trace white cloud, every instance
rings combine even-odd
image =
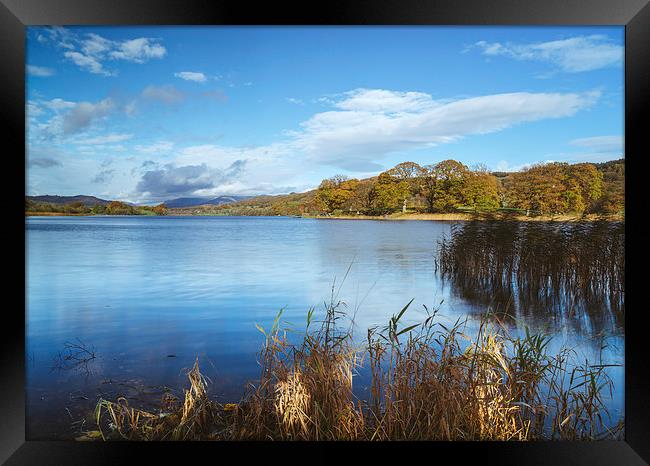
[[[86,39],[81,42],[81,48],[84,54],[92,56],[96,56],[101,55],[107,52],[113,48],[113,42],[98,35],[99,34],[89,33]]]
[[[166,141],[161,141],[148,145],[136,145],[135,148],[138,152],[145,154],[164,154],[168,153],[173,149],[174,145],[172,142]]]
[[[166,49],[161,45],[157,43],[152,39],[146,38],[136,38],[138,39],[129,40],[119,43],[115,43],[115,50],[111,51],[109,54],[112,58],[130,61],[137,63],[143,63],[153,58],[163,58],[166,54]]]
[[[620,65],[623,61],[624,49],[622,45],[618,45],[609,40],[606,36],[597,35],[581,36],[566,39],[528,44],[504,43],[489,43],[485,41],[480,41],[475,44],[487,56],[505,56],[520,60],[531,60],[551,63],[563,71],[571,73],[584,72],[612,66]]]
[[[572,145],[590,149],[590,150],[598,152],[618,152],[622,154],[624,150],[624,140],[622,136],[611,135],[607,136],[603,136],[591,137],[575,139],[569,142]]]
[[[79,52],[75,51],[68,51],[64,53],[64,56],[72,61],[81,68],[94,74],[100,74],[106,76],[110,76],[115,74],[113,72],[106,70],[100,62],[99,59],[91,55],[85,55]]]
[[[32,65],[27,65],[27,73],[30,75],[38,77],[49,77],[54,75],[54,70],[51,68],[44,67]]]
[[[303,100],[295,98],[289,97],[290,98],[286,98],[286,101],[290,103],[298,105],[302,105],[304,103]]]
[[[131,134],[123,134],[111,133],[107,135],[99,136],[90,138],[80,139],[73,141],[77,144],[84,145],[92,145],[107,144],[121,142],[131,139],[134,136]]]
[[[184,71],[180,72],[174,73],[174,76],[180,78],[184,80],[197,82],[202,83],[206,82],[207,78],[204,73],[198,72]]]
[[[468,135],[495,132],[521,123],[550,118],[568,117],[593,104],[600,96],[599,92],[579,94],[571,93],[512,93],[482,96],[451,101],[435,101],[427,94],[398,92],[383,90],[358,89],[345,94],[345,98],[334,103],[337,110],[318,113],[302,124],[302,130],[294,133],[293,145],[305,151],[311,159],[317,162],[361,170],[363,166],[376,168],[376,162],[391,152],[451,142]]]
[[[94,33],[81,35],[61,27],[53,27],[47,29],[48,37],[41,35],[37,39],[41,42],[53,41],[60,48],[65,49],[64,56],[82,69],[91,73],[107,76],[114,76],[118,73],[114,70],[106,69],[105,62],[120,60],[136,63],[144,63],[150,60],[163,58],[167,52],[164,46],[160,44],[158,39],[141,37],[127,40],[111,40]]]
[[[437,105],[428,94],[420,92],[403,92],[378,89],[357,89],[345,93],[346,98],[334,103],[334,106],[340,109],[354,111],[382,112],[388,113],[411,112],[433,107]]]
[[[64,110],[73,108],[76,104],[75,102],[68,101],[58,98],[57,98],[42,102],[43,105],[49,109],[56,112]]]
[[[528,169],[536,165],[543,164],[547,164],[557,162],[557,160],[549,159],[528,163],[522,164],[512,165],[508,162],[504,160],[499,161],[496,166],[494,171],[507,172],[514,172],[523,171]]]

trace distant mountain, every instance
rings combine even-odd
[[[247,199],[253,196],[236,196],[221,196],[213,198],[179,198],[166,201],[163,203],[169,208],[176,208],[191,207],[201,205],[219,205],[232,203]]]
[[[63,204],[67,204],[75,202],[81,202],[87,206],[94,206],[95,204],[106,205],[110,203],[111,201],[91,196],[80,195],[74,196],[43,195],[39,196],[26,196],[27,199],[36,202],[40,203]]]

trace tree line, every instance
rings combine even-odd
[[[97,203],[91,206],[85,204],[79,201],[65,204],[59,204],[43,202],[36,202],[26,198],[26,212],[31,213],[49,213],[73,215],[167,215],[167,209],[165,205],[161,204],[154,206],[135,206],[119,201],[112,201],[107,204]]]
[[[373,178],[363,180],[351,179],[343,175],[337,175],[322,181],[310,203],[305,205],[305,211],[337,215],[349,214],[384,215],[395,212],[416,212],[441,213],[467,210],[485,212],[501,209],[514,209],[531,214],[547,215],[552,214],[585,214],[592,213],[619,214],[624,210],[624,160],[602,164],[584,163],[572,164],[556,162],[536,165],[518,172],[502,173],[497,177],[482,165],[471,169],[456,160],[445,160],[435,164],[423,166],[413,162],[403,162]]]

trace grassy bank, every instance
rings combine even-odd
[[[469,339],[461,322],[450,328],[437,324],[434,311],[419,325],[405,327],[400,323],[408,304],[382,328],[368,329],[365,344],[356,344],[349,330],[342,327],[338,303],[333,299],[321,324],[315,325],[312,311],[308,314],[306,330],[301,341],[290,344],[277,316],[271,329],[264,330],[264,343],[259,356],[261,378],[249,386],[246,396],[237,404],[222,404],[208,396],[209,380],[201,374],[198,360],[188,373],[189,385],[182,400],[166,394],[157,412],[142,411],[131,406],[124,397],[113,401],[100,399],[93,416],[98,430],[87,432],[79,439],[132,440],[539,440],[547,439],[586,440],[622,438],[623,421],[610,423],[604,400],[613,387],[602,364],[573,364],[571,351],[564,350],[552,355],[547,353],[548,337],[526,333],[525,337],[513,337],[493,319],[484,319],[476,336]],[[353,395],[353,374],[362,364],[369,368],[371,375],[369,396],[362,400]]]

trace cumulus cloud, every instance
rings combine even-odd
[[[115,107],[114,102],[109,98],[96,103],[84,102],[77,103],[63,118],[63,133],[67,135],[76,133],[90,126],[96,120],[104,117],[111,113]]]
[[[79,34],[62,27],[47,28],[47,33],[37,36],[40,42],[52,42],[64,50],[63,55],[82,69],[91,73],[107,76],[115,76],[117,71],[105,68],[105,62],[122,60],[134,63],[144,63],[152,59],[159,59],[164,57],[167,51],[158,39],[148,38],[143,37],[125,40],[111,40],[95,33]]]
[[[161,102],[167,104],[178,104],[185,100],[185,94],[171,85],[156,86],[150,85],[145,88],[142,93],[142,97],[148,100]]]
[[[184,80],[197,82],[202,83],[206,82],[207,78],[204,73],[200,72],[182,71],[184,72],[180,72],[174,73],[174,76]]]
[[[159,169],[147,171],[143,174],[136,187],[136,191],[141,195],[151,199],[165,199],[171,196],[179,196],[192,195],[201,190],[211,189],[221,185],[229,183],[238,178],[242,173],[247,163],[243,160],[237,160],[224,170],[208,166],[208,164],[179,166],[168,164]]]
[[[166,54],[166,49],[161,45],[156,43],[154,39],[146,38],[138,38],[131,40],[127,40],[120,43],[115,43],[115,49],[111,51],[109,55],[115,59],[125,60],[137,63],[143,63],[153,58],[163,58]]]
[[[27,65],[27,73],[32,76],[41,77],[49,77],[54,75],[54,70],[51,68],[32,65]]]
[[[485,56],[504,56],[520,60],[531,60],[545,62],[552,64],[561,70],[570,73],[575,73],[589,71],[622,64],[624,53],[624,46],[615,44],[604,35],[591,35],[589,36],[581,36],[552,41],[527,44],[505,43],[480,41],[475,44]]]
[[[550,118],[568,117],[594,104],[600,96],[599,92],[580,93],[529,93],[523,92],[491,95],[448,101],[434,101],[429,95],[422,93],[370,89],[358,89],[345,94],[344,98],[333,103],[337,110],[318,113],[301,124],[301,131],[290,133],[293,137],[293,146],[306,152],[313,161],[355,170],[377,169],[376,162],[391,152],[452,142],[467,135],[491,133],[522,123]]]

